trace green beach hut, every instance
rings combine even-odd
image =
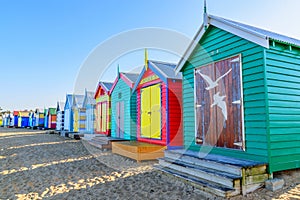
[[[161,166],[165,167],[164,170],[198,183],[216,194],[226,197],[233,196],[241,193],[245,194],[263,186],[266,180],[273,177],[273,172],[292,169],[300,167],[300,86],[300,41],[289,37],[241,23],[208,14],[205,11],[203,24],[175,69],[177,73],[182,72],[183,78],[183,118],[184,150],[165,151],[165,158],[160,161]],[[179,161],[175,161],[175,154],[180,157]],[[188,179],[183,173],[193,177]]]
[[[115,138],[119,138],[129,140],[136,140],[136,117],[137,113],[136,100],[136,95],[134,92],[132,95],[132,89],[136,80],[138,79],[139,74],[118,72],[118,76],[115,81],[110,91],[111,97],[111,106],[112,112],[111,121],[112,125],[111,132],[111,137]]]

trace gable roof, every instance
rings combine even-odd
[[[114,89],[116,85],[119,80],[120,79],[121,79],[131,88],[133,88],[134,84],[137,80],[139,76],[139,74],[133,73],[128,73],[120,72],[119,75],[115,80],[112,87],[111,88],[110,92],[111,94]]]
[[[96,104],[96,100],[94,98],[95,94],[94,92],[90,92],[86,91],[85,94],[83,104],[84,108],[86,105],[94,105]]]
[[[270,40],[272,40],[294,46],[300,47],[300,40],[289,37],[269,31],[263,29],[237,22],[208,14],[207,27],[211,25],[233,34],[266,48],[269,48],[269,44]],[[189,58],[198,44],[207,29],[205,28],[204,24],[202,24],[185,53],[180,60],[175,70],[177,74],[181,70],[185,63]]]
[[[130,82],[135,83],[138,78],[139,74],[133,73],[127,73],[121,72],[122,75],[124,75],[124,77],[128,79]]]
[[[158,61],[148,60],[148,65],[149,69],[153,71],[162,81],[167,82],[167,79],[177,79],[181,80],[182,79],[182,75],[180,73],[176,74],[175,71],[176,64],[169,63],[165,62]],[[147,71],[145,67],[144,67],[137,80],[133,88],[133,92],[135,90],[142,79],[146,71]]]
[[[56,115],[56,108],[49,108],[48,110],[48,114],[52,115]]]
[[[110,90],[113,85],[113,83],[109,82],[100,82],[103,87],[103,89],[104,87],[106,91],[110,91]]]
[[[96,99],[96,95],[97,95],[100,88],[100,87],[106,91],[108,93],[110,92],[111,88],[112,88],[114,83],[108,82],[101,82],[101,80],[98,84],[97,89],[96,87],[96,92],[94,94],[94,99]]]
[[[72,96],[74,97],[73,107],[74,106],[81,108],[83,107],[84,95],[76,95]]]
[[[30,112],[28,111],[19,111],[18,116],[21,117],[29,117]]]
[[[64,111],[65,103],[66,102],[57,102],[57,111]]]
[[[73,96],[72,94],[67,94],[66,97],[65,105],[64,110],[67,108],[71,108],[73,104],[73,99],[74,101]]]

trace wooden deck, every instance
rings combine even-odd
[[[118,142],[127,141],[127,140],[119,138],[108,137],[104,135],[98,135],[93,138],[93,139],[89,141],[89,143],[97,148],[104,150],[111,150],[112,148],[112,143],[114,142]]]
[[[113,142],[112,145],[112,152],[132,159],[137,160],[137,162],[138,162],[146,160],[155,160],[164,156],[164,151],[166,148],[165,146],[150,144],[141,142],[133,141],[126,141],[124,142]]]

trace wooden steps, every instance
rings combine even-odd
[[[242,193],[244,195],[257,189],[263,186],[265,181],[268,179],[267,169],[267,165],[264,163],[248,160],[235,159],[228,157],[210,154],[203,157],[196,152],[181,150],[166,150],[164,158],[159,159],[159,164],[156,168],[163,172],[185,180],[201,190],[223,197],[231,197]]]
[[[126,141],[126,140],[118,138],[108,137],[104,135],[96,135],[96,136],[92,138],[92,139],[88,142],[92,145],[100,149],[111,150],[112,148],[112,144],[113,142]]]
[[[82,136],[83,138],[84,134],[77,132],[68,132],[68,137],[73,139],[80,140],[81,138]]]
[[[146,143],[134,141],[127,141],[125,142],[113,142],[112,145],[112,152],[138,161],[139,162],[145,160],[155,160],[164,156],[164,151],[166,148],[165,146],[157,145]]]

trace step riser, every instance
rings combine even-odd
[[[205,172],[200,171],[195,169],[192,169],[167,162],[163,160],[159,160],[159,164],[163,167],[167,167],[177,171],[191,175],[208,181],[209,182],[215,183],[218,184],[231,188],[239,187],[239,184],[235,186],[234,185],[234,181],[236,180],[229,179],[225,177],[214,176],[213,174],[209,174]]]
[[[169,151],[165,151],[165,157],[168,158],[175,160],[177,159],[187,163],[192,164],[199,166],[204,167],[208,169],[216,170],[232,174],[240,176],[242,175],[242,169],[238,167],[234,166],[226,165],[220,163],[212,162],[214,161],[203,160],[188,156],[172,153]]]
[[[209,188],[206,184],[203,185],[196,182],[192,180],[188,179],[187,179],[180,174],[175,173],[168,170],[167,171],[165,167],[163,170],[160,166],[159,168],[155,168],[162,172],[166,175],[170,177],[177,178],[203,191],[204,195],[208,198],[214,199],[213,198],[215,197],[212,195],[215,195],[226,198],[232,197],[237,195],[241,193],[241,190],[239,189],[227,191],[224,191],[218,188],[219,187],[214,187],[210,186]]]

